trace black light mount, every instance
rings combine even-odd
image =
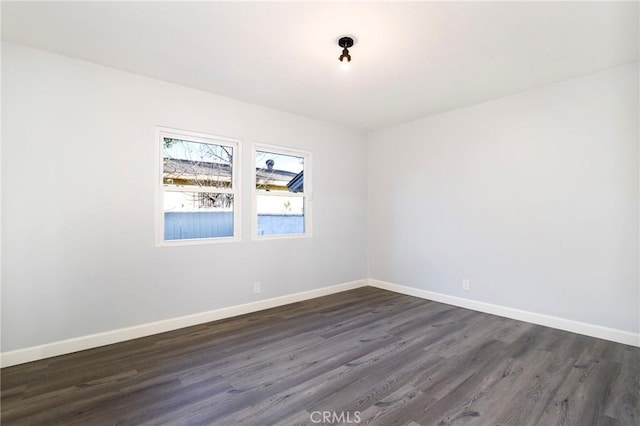
[[[348,50],[350,48],[354,45],[354,39],[349,36],[344,36],[338,39],[338,45],[343,48],[342,53],[339,58],[339,61],[343,63],[343,64],[351,62],[351,57]]]

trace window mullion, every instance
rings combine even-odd
[[[256,192],[258,196],[265,196],[286,197],[305,197],[309,195],[305,193],[298,193],[279,191],[267,191],[257,190]]]
[[[232,194],[236,194],[239,192],[235,189],[226,188],[204,187],[194,187],[178,186],[164,185],[164,190],[171,192],[188,192],[209,193]]]

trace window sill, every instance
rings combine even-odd
[[[264,241],[279,240],[294,239],[298,239],[311,238],[313,234],[309,233],[305,233],[303,234],[287,234],[265,235],[255,235],[252,237],[252,241]]]
[[[191,239],[169,240],[156,241],[155,247],[165,247],[182,246],[205,245],[209,245],[239,242],[242,240],[238,237],[219,237],[217,238],[207,238]]]

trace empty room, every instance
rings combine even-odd
[[[638,1],[571,2],[355,2],[1,1],[1,311],[1,425],[532,425],[640,425],[640,6]]]

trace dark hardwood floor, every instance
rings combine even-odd
[[[640,425],[640,349],[367,287],[330,296],[126,342],[2,369],[1,425],[25,424],[100,425],[254,425],[333,424],[426,425]]]

